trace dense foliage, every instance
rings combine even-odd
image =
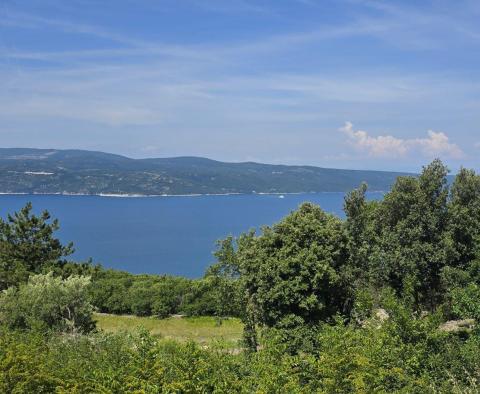
[[[134,275],[124,272],[112,270],[98,270],[92,277],[92,285],[90,291],[92,303],[97,307],[100,312],[120,314],[134,314],[140,316],[150,316],[167,317],[174,314],[181,314],[191,316],[209,315],[228,316],[234,316],[238,313],[229,306],[224,310],[217,308],[217,296],[216,279],[211,276],[201,279],[189,279],[180,277],[151,275]]]
[[[0,392],[183,392],[341,393],[350,392],[459,393],[480,391],[480,329],[476,325],[480,318],[480,177],[474,171],[462,169],[451,184],[444,165],[436,159],[417,177],[400,177],[381,201],[368,201],[366,184],[346,195],[345,202],[346,219],[342,220],[307,202],[275,225],[220,241],[216,253],[217,263],[209,268],[204,278],[195,280],[167,276],[135,275],[101,268],[88,263],[78,264],[63,261],[72,248],[60,245],[53,235],[59,223],[50,223],[47,212],[40,217],[32,215],[30,205],[0,224],[0,271],[4,290],[0,298]],[[93,331],[91,303],[101,312],[163,317],[179,313],[193,315],[240,316],[244,323],[244,342],[233,349],[224,343],[203,348],[193,343],[178,343],[152,337],[145,333],[112,335]]]
[[[419,177],[399,177],[392,188],[381,201],[367,201],[365,185],[349,194],[345,200],[346,221],[342,221],[322,211],[320,207],[307,203],[272,227],[265,227],[259,236],[252,232],[241,235],[236,241],[231,238],[220,244],[229,258],[218,261],[218,266],[233,272],[243,297],[247,341],[253,349],[256,345],[255,327],[266,327],[279,331],[295,350],[310,350],[320,322],[330,321],[337,314],[358,320],[366,318],[377,308],[382,307],[380,296],[384,290],[390,290],[414,311],[429,313],[442,309],[445,318],[476,317],[474,297],[478,294],[480,229],[480,177],[472,171],[462,169],[450,188],[447,177],[448,169],[437,159],[426,167]]]
[[[58,239],[54,237],[54,232],[60,227],[57,220],[50,221],[50,214],[45,211],[39,216],[32,214],[32,205],[29,203],[17,213],[8,216],[6,221],[0,219],[0,290],[5,289],[12,285],[26,281],[31,273],[39,273],[53,264],[60,263],[61,259],[73,253],[73,244],[63,246]]]
[[[321,325],[318,335],[318,347],[315,352],[290,355],[274,336],[265,340],[263,349],[256,353],[234,353],[220,344],[205,349],[193,343],[185,344],[154,338],[145,333],[113,335],[95,334],[80,336],[39,335],[34,332],[0,331],[0,391],[6,393],[37,393],[44,392],[77,393],[212,393],[362,393],[385,392],[420,393],[473,393],[479,391],[480,336],[476,333],[466,339],[438,331],[436,316],[425,319],[411,319],[411,311],[392,305],[390,320],[381,326],[373,319],[363,328],[357,328],[342,321]]]
[[[64,280],[51,274],[30,276],[29,282],[18,287],[11,287],[0,296],[0,321],[8,327],[16,329],[33,329],[43,331],[52,329],[59,332],[89,332],[96,326],[92,318],[93,308],[88,299],[87,288],[90,282],[89,277],[72,276]]]

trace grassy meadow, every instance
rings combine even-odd
[[[173,317],[164,319],[160,319],[153,317],[140,317],[129,315],[115,315],[96,313],[93,318],[97,321],[97,327],[103,331],[112,333],[123,332],[134,332],[140,328],[144,328],[152,335],[168,339],[172,339],[184,342],[191,340],[203,344],[218,340],[224,341],[228,343],[235,344],[241,339],[242,335],[243,326],[239,319],[231,318],[225,320],[219,325],[214,317]]]

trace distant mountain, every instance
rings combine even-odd
[[[407,174],[392,172],[331,169],[308,166],[271,165],[250,162],[240,163],[228,163],[197,157],[187,157],[144,159],[135,159],[108,153],[78,150],[31,149],[0,148],[0,193],[41,193],[118,194],[161,195],[247,193],[346,192],[366,181],[371,191],[387,190],[398,176]]]

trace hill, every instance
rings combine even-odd
[[[236,163],[221,162],[204,158],[194,157],[135,159],[108,153],[78,150],[34,149],[20,148],[0,148],[0,193],[20,193],[125,194],[152,195],[216,194],[231,193],[289,193],[312,192],[344,192],[356,187],[362,182],[368,182],[371,191],[387,190],[398,176],[406,174],[394,172],[349,170],[322,168],[311,166],[296,166],[261,164],[252,162]]]

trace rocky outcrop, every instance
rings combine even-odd
[[[471,332],[475,325],[475,320],[473,319],[466,319],[462,320],[454,320],[448,321],[442,324],[439,328],[442,331],[452,333],[467,333]]]

